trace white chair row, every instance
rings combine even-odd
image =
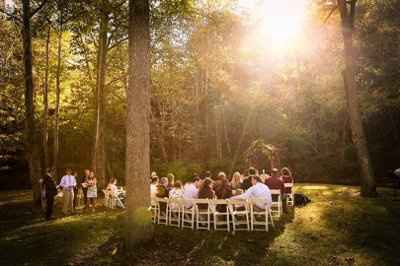
[[[244,231],[257,230],[268,231],[270,225],[274,225],[272,214],[272,208],[261,209],[256,206],[264,205],[265,199],[236,200],[228,199],[229,200],[207,199],[181,199],[153,198],[151,207],[153,215],[153,223],[161,224],[183,228],[188,228],[202,230],[211,230],[212,226],[214,230],[237,231],[246,230]]]

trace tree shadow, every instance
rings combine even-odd
[[[285,225],[289,223],[293,220],[295,213],[294,209],[284,215],[280,220],[275,223],[275,228],[270,228],[269,232],[257,231],[252,232],[244,231],[234,233],[221,231],[202,231],[186,229],[180,229],[157,225],[152,240],[135,248],[135,250],[123,250],[123,244],[113,239],[102,248],[102,254],[110,254],[117,248],[121,253],[112,260],[116,265],[261,265],[263,260],[268,254],[269,248],[274,239],[283,233],[285,229]],[[101,257],[101,254],[96,254],[97,258]],[[100,259],[104,262],[105,258]]]

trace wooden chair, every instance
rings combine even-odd
[[[222,200],[214,199],[216,200],[211,200],[211,206],[213,217],[214,226],[214,230],[225,230],[229,232],[230,230],[230,217],[228,205],[228,200]]]
[[[269,222],[270,220],[272,226],[274,226],[271,209],[266,205],[265,204],[265,199],[261,198],[251,198],[253,199],[249,199],[250,212],[251,222],[251,230],[254,231],[268,231],[269,229]],[[262,206],[265,205],[265,209],[261,209],[256,206]]]
[[[181,219],[182,223],[181,224],[181,228],[189,228],[194,229],[195,225],[195,208],[193,204],[191,203],[195,200],[191,199],[183,199],[182,202],[182,207],[181,212],[182,210]],[[189,209],[188,205],[192,206]],[[189,202],[192,204],[187,204]]]
[[[167,198],[156,198],[157,206],[157,212],[158,210],[157,217],[157,223],[160,224],[168,225],[168,203],[169,199]]]
[[[210,200],[208,199],[197,199],[193,200],[195,210],[196,220],[196,228],[199,230],[208,230],[208,232],[211,228],[211,213],[212,213],[210,205]]]
[[[181,225],[181,216],[182,212],[181,210],[183,206],[182,201],[181,199],[175,198],[170,198],[168,202],[168,223],[170,226],[174,226],[179,228]]]
[[[249,231],[250,229],[249,216],[249,209],[248,202],[245,200],[234,200],[230,199],[229,201],[228,199],[228,206],[229,212],[232,218],[232,228],[234,232],[237,231]]]
[[[288,207],[294,207],[294,193],[293,189],[294,185],[293,183],[284,183],[284,187],[285,189],[290,188],[291,193],[285,193],[286,197],[286,203]]]
[[[281,190],[277,189],[271,189],[272,203],[271,208],[272,216],[278,218],[280,218],[282,213],[282,199]]]
[[[152,220],[155,225],[158,221],[158,208],[157,199],[153,197],[151,199],[151,204],[150,208],[152,215]]]

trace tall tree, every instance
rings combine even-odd
[[[353,44],[353,34],[356,6],[357,0],[345,1],[347,0],[338,0],[338,6],[342,23],[342,31],[344,43],[345,68],[343,72],[344,84],[346,92],[347,104],[353,143],[355,144],[357,151],[359,164],[361,169],[362,180],[361,191],[362,196],[376,196],[376,185],[370,161],[370,157],[367,145],[364,129],[362,123],[360,108],[358,97],[358,88],[355,80],[354,61],[355,54]]]
[[[105,184],[106,167],[105,169],[105,148],[104,125],[105,118],[104,107],[104,94],[106,75],[108,43],[108,32],[109,14],[107,2],[106,0],[102,0],[100,8],[100,24],[98,44],[97,59],[96,91],[96,126],[95,137],[94,152],[92,166],[96,174],[100,186],[103,187]]]
[[[50,40],[51,28],[49,24],[47,31],[46,42],[46,49],[45,54],[46,52],[45,73],[43,89],[43,104],[44,108],[43,113],[43,122],[42,135],[43,157],[43,165],[44,171],[49,165],[48,142],[48,114],[49,110],[48,105],[48,99],[49,77],[49,64],[50,44]]]
[[[22,0],[22,32],[23,52],[25,87],[25,154],[29,168],[29,175],[33,192],[34,203],[40,204],[40,194],[39,183],[40,167],[38,166],[37,151],[35,144],[35,135],[34,104],[34,87],[32,65],[33,60],[32,53],[31,17],[38,11],[31,11],[30,0]]]
[[[152,235],[152,230],[151,215],[148,209],[150,202],[149,179],[150,171],[150,32],[149,19],[150,13],[148,0],[129,0],[129,83],[127,93],[126,152],[126,180],[127,190],[129,194],[135,196],[128,199],[128,229],[127,240],[128,246],[132,246],[140,242],[150,239]]]

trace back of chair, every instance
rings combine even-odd
[[[210,199],[192,199],[192,202],[194,206],[198,209],[210,209]]]
[[[284,187],[287,188],[292,188],[293,187],[293,183],[284,183]]]
[[[211,207],[213,212],[217,211],[220,212],[226,212],[229,201],[225,199],[212,199],[214,200],[210,200]]]
[[[243,210],[248,211],[249,207],[248,205],[248,201],[246,200],[229,199],[228,202],[228,206],[230,211],[232,212],[238,209],[245,209]]]

